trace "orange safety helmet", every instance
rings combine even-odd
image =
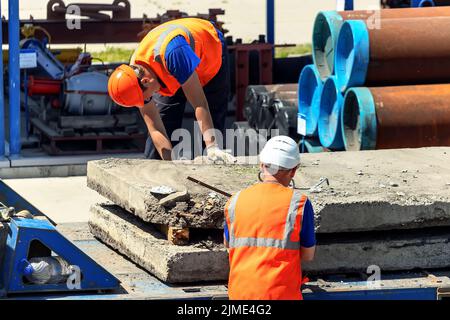
[[[144,107],[144,99],[143,92],[139,83],[139,80],[133,68],[125,64],[118,67],[112,74],[109,79],[108,84],[108,90],[109,94],[113,101],[120,105],[124,107]]]

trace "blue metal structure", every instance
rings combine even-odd
[[[337,11],[341,11],[346,10],[344,11],[353,10],[354,8],[354,1],[352,0],[336,0],[336,9]]]
[[[267,7],[266,11],[267,19],[267,42],[273,44],[275,44],[275,0],[267,0]]]
[[[4,70],[3,63],[3,50],[0,50],[0,160],[4,159],[5,153],[5,123],[4,100],[4,81],[3,74]],[[3,43],[3,36],[2,25],[0,22],[0,38],[2,45]],[[0,5],[0,16],[2,16],[1,13],[1,2]]]
[[[1,271],[2,279],[2,286],[7,294],[22,293],[51,292],[68,292],[115,289],[119,287],[119,280],[112,275],[59,233],[52,224],[44,220],[16,218],[12,218],[9,224],[9,230],[5,255]],[[51,256],[52,252],[66,261],[71,265],[78,266],[81,272],[79,276],[79,287],[71,288],[66,283],[46,284],[37,284],[27,283],[24,278],[25,271],[24,262],[31,257]],[[49,250],[45,256],[43,254],[46,250]],[[33,251],[39,251],[39,254]]]
[[[9,144],[10,150],[10,154],[13,158],[19,156],[21,148],[20,115],[20,71],[19,58],[20,48],[19,39],[20,35],[19,12],[19,0],[9,0],[9,15],[8,19],[9,35],[9,67],[8,71],[9,77],[9,109],[10,131]]]
[[[435,6],[435,4],[433,0],[411,0],[411,7],[424,7]]]
[[[432,300],[438,300],[437,287],[431,287],[429,288],[417,288],[395,289],[364,290],[359,290],[355,291],[351,290],[347,290],[339,292],[331,292],[321,291],[310,293],[303,293],[304,300]]]

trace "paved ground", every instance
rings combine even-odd
[[[86,177],[67,177],[65,178],[47,178],[25,179],[18,179],[4,180],[9,186],[57,223],[88,222],[89,210],[90,206],[96,203],[105,201],[105,199],[97,193],[86,187]]]

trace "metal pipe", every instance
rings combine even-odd
[[[329,152],[330,150],[322,146],[320,142],[319,141],[315,139],[311,139],[304,137],[303,138],[300,143],[300,152],[303,153],[314,153]]]
[[[303,69],[300,75],[298,85],[298,112],[301,117],[306,120],[306,136],[317,136],[318,130],[318,120],[320,112],[320,100],[323,84],[317,70],[314,65],[306,65]]]
[[[390,19],[382,21],[381,28],[377,29],[369,29],[363,21],[348,21],[344,23],[339,36],[336,52],[336,74],[339,86],[343,93],[348,87],[363,86],[376,86],[445,83],[450,82],[450,17],[436,17],[432,19],[413,18],[405,19]]]
[[[3,61],[3,50],[0,50],[0,159],[3,159],[5,155],[5,132],[4,101],[5,103],[4,96],[4,81],[3,74],[4,70]],[[3,40],[2,25],[0,22],[0,39],[2,44],[3,44]],[[2,16],[1,13],[1,2],[0,5],[0,17]]]
[[[14,157],[20,155],[21,145],[20,120],[20,72],[19,57],[20,53],[19,38],[20,34],[19,29],[19,0],[9,0],[9,65],[8,73],[9,75],[9,106],[10,136],[9,141],[10,151],[10,155]]]
[[[450,6],[450,0],[412,0],[411,2],[411,6],[421,7],[438,6]]]
[[[435,146],[450,146],[450,84],[439,84],[437,85],[399,86],[391,87],[352,88],[346,93],[341,117],[345,148],[350,151],[361,150],[428,147]]]
[[[435,4],[433,0],[411,0],[411,2],[410,6],[413,7],[417,8],[418,7],[430,7],[435,6]]]
[[[336,79],[333,75],[324,82],[320,103],[320,114],[318,122],[318,132],[320,141],[323,147],[335,150],[342,150],[344,146],[342,135],[341,122],[341,111],[343,103],[343,96],[337,87]]]
[[[415,17],[429,17],[450,16],[450,8],[440,7],[431,7],[427,8],[407,8],[399,9],[367,10],[345,11],[338,12],[336,11],[323,11],[318,13],[315,20],[313,30],[313,60],[323,81],[329,76],[333,74],[335,70],[334,63],[335,50],[340,29],[345,21],[350,20],[364,20],[369,27],[374,28],[382,26],[385,19],[401,19]]]

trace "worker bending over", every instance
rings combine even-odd
[[[222,33],[210,21],[194,18],[186,18],[167,22],[150,31],[135,51],[129,65],[121,65],[114,71],[109,80],[108,89],[111,98],[118,104],[125,107],[139,107],[149,131],[145,154],[147,158],[170,160],[172,156],[172,145],[170,137],[176,129],[181,128],[186,101],[192,105],[207,149],[207,155],[210,159],[226,163],[235,162],[235,158],[219,148],[214,129],[224,132],[229,90],[229,74],[226,44]]]
[[[298,145],[290,138],[286,136],[278,136],[269,140],[260,154],[260,178],[261,182],[239,192],[232,196],[225,207],[225,244],[229,249],[230,269],[228,291],[230,300],[270,300],[274,299],[289,300],[302,300],[301,288],[302,280],[301,262],[313,260],[315,250],[314,214],[311,202],[297,190],[289,187],[299,165],[300,157]]]

